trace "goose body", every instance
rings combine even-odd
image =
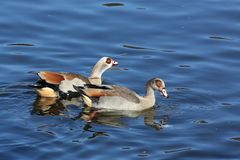
[[[113,66],[117,65],[119,63],[108,57],[102,57],[95,65],[93,68],[91,73],[89,77],[86,77],[79,74],[61,72],[41,71],[36,74],[40,77],[40,81],[37,82],[33,87],[37,88],[36,89],[36,93],[41,97],[58,97],[59,95],[59,90],[61,93],[76,92],[76,90],[72,87],[75,86],[82,86],[85,84],[90,84],[101,85],[102,83],[102,74],[107,70]]]
[[[118,86],[114,85],[104,85],[97,87],[92,86],[88,86],[83,88],[74,87],[81,91],[82,93],[83,99],[85,104],[90,107],[107,109],[114,110],[124,110],[139,111],[147,109],[153,106],[154,106],[156,100],[154,91],[157,90],[165,97],[168,97],[167,90],[166,92],[165,84],[163,80],[159,78],[153,78],[148,81],[146,85],[146,92],[145,96],[141,96],[139,95],[135,92],[125,87]],[[90,98],[95,97],[98,99],[95,101]],[[101,90],[101,87],[105,87],[103,88]]]

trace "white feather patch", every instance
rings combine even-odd
[[[85,83],[85,82],[78,78],[75,78],[71,80],[65,80],[61,81],[60,86],[59,84],[59,89],[63,92],[67,93],[69,91],[75,92],[76,91],[73,87],[73,85],[78,86],[82,86],[87,83]]]

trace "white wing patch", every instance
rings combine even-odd
[[[78,78],[75,78],[71,80],[65,80],[61,81],[60,86],[59,84],[59,88],[62,92],[67,93],[69,91],[75,92],[76,91],[73,87],[73,85],[78,86],[82,86],[87,83],[85,83],[85,82]]]

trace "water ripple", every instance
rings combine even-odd
[[[80,0],[60,1],[52,1],[42,0],[40,4],[30,0],[16,1],[1,1],[0,18],[0,54],[0,92],[1,102],[0,129],[1,159],[80,159],[110,159],[114,157],[118,159],[137,159],[141,158],[158,159],[239,159],[239,153],[239,121],[239,69],[240,65],[239,44],[239,8],[240,2],[231,0],[210,1],[164,1],[153,3],[142,1],[101,2],[94,0],[90,2]],[[83,109],[80,101],[56,101],[56,99],[38,99],[33,89],[26,87],[38,79],[36,75],[28,74],[29,70],[36,72],[42,70],[74,72],[89,76],[92,67],[101,56],[109,56],[115,58],[119,63],[119,68],[107,71],[103,76],[103,82],[113,84],[125,86],[144,96],[146,81],[153,77],[161,77],[165,82],[170,98],[165,100],[156,92],[157,103],[155,107],[147,111],[135,113],[129,112],[110,113],[106,112],[97,113]]]

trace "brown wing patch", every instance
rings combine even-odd
[[[61,81],[65,79],[61,74],[56,72],[42,71],[43,72],[39,72],[38,74],[42,80],[44,80],[48,83],[52,84],[56,84],[56,85],[60,84]]]
[[[63,79],[69,80],[73,80],[75,78],[81,79],[83,81],[87,84],[89,84],[90,83],[88,79],[88,78],[85,77],[79,74],[70,73],[62,72],[59,74],[65,78]]]
[[[99,89],[85,89],[84,92],[90,97],[97,97],[106,96],[110,96],[110,94],[109,93],[104,91],[105,90]]]

